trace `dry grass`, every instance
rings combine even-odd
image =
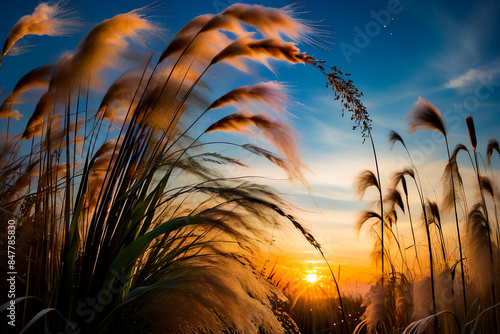
[[[146,15],[147,7],[117,15],[98,24],[84,37],[73,52],[67,52],[57,62],[33,70],[21,78],[11,94],[2,103],[0,116],[9,122],[21,118],[14,105],[22,107],[21,93],[39,87],[43,91],[22,132],[1,137],[0,216],[4,222],[13,217],[18,221],[18,276],[17,325],[27,332],[58,332],[66,329],[91,333],[128,332],[164,332],[166,328],[185,332],[281,333],[294,324],[279,308],[286,297],[256,270],[269,238],[268,228],[290,224],[322,255],[321,246],[307,229],[288,212],[289,205],[271,189],[248,178],[232,177],[225,166],[247,167],[244,161],[211,150],[210,133],[216,131],[261,134],[275,152],[255,145],[218,142],[219,147],[231,146],[267,159],[284,170],[291,179],[307,183],[303,173],[304,166],[297,148],[296,134],[286,112],[287,91],[282,84],[272,81],[228,89],[228,93],[209,103],[207,93],[211,83],[205,72],[219,71],[223,63],[246,71],[250,62],[270,66],[270,62],[306,63],[321,71],[339,99],[349,98],[350,103],[344,106],[367,131],[371,124],[357,90],[338,68],[325,65],[300,51],[297,42],[316,43],[324,34],[311,22],[299,18],[291,6],[278,9],[255,5],[235,4],[222,13],[197,17],[180,30],[160,56],[143,57],[144,42],[162,35],[163,29]],[[58,3],[54,5],[40,4],[32,15],[22,18],[7,37],[2,56],[12,52],[14,44],[26,34],[61,35],[76,25],[73,14]],[[207,119],[207,113],[220,119],[206,129],[199,123]],[[217,109],[234,107],[241,111],[225,117]],[[113,73],[124,71],[110,86],[104,73]],[[337,285],[340,308],[345,318],[341,295]]]

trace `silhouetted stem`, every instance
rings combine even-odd
[[[345,314],[345,310],[344,308],[342,299],[339,286],[335,276],[331,267],[324,254],[321,250],[319,250],[329,269],[331,273],[339,298],[339,302],[343,319],[344,326],[346,330],[346,333],[350,333]]]
[[[382,289],[384,286],[384,218],[383,203],[383,199],[381,183],[378,163],[375,146],[374,143],[372,135],[370,130],[368,130],[368,134],[370,138],[374,155],[377,176],[379,189],[380,205],[381,227],[381,247],[382,251],[381,258],[381,268],[382,274],[381,281]]]
[[[414,230],[411,215],[408,196],[406,196],[406,201],[409,218],[413,241],[414,245],[415,253],[417,261],[419,268],[421,274],[422,272],[422,270],[420,262],[418,256],[416,240],[414,232]]]
[[[467,317],[467,313],[468,307],[467,309],[466,288],[466,284],[464,271],[463,258],[462,246],[461,239],[459,224],[457,211],[456,202],[455,186],[454,182],[453,167],[450,170],[453,198],[454,212],[456,225],[457,235],[459,248],[460,264],[461,268],[462,290],[464,306],[464,319],[468,318]],[[448,163],[450,163],[451,159],[448,141],[446,135],[444,136],[448,157]]]
[[[414,180],[416,187],[420,200],[423,211],[424,219],[424,223],[426,228],[426,232],[429,252],[429,258],[431,286],[433,313],[435,316],[436,312],[435,286],[434,279],[434,269],[433,256],[431,240],[428,222],[425,204],[423,194],[416,180]],[[438,324],[437,317],[434,317],[434,324],[435,332],[438,333]]]
[[[493,249],[491,238],[491,229],[489,221],[488,212],[485,199],[484,193],[481,181],[477,156],[477,152],[475,147],[473,147],[474,151],[474,155],[476,167],[476,173],[481,196],[485,219],[487,227],[487,232],[489,247],[491,267],[491,276],[492,282],[491,281],[492,305],[496,305],[495,286],[494,282],[495,278],[494,270]],[[496,332],[498,332],[498,312],[499,311],[495,310],[495,315],[494,320]]]

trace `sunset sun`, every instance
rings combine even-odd
[[[317,282],[318,278],[318,276],[314,273],[309,273],[306,277],[306,281],[310,283],[314,283]]]
[[[0,255],[0,326],[3,333],[67,333],[138,333],[387,334],[500,333],[500,60],[500,0],[458,1],[432,0],[341,1],[321,0],[66,0],[0,1]]]

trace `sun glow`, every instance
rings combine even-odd
[[[318,277],[315,273],[311,273],[306,276],[306,281],[310,283],[314,283],[317,282],[318,278]]]

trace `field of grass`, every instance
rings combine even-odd
[[[292,6],[279,9],[237,3],[218,14],[198,15],[179,30],[160,53],[145,48],[149,40],[163,37],[164,29],[148,17],[149,7],[119,14],[94,26],[76,47],[51,63],[20,74],[13,90],[2,94],[0,148],[0,230],[2,305],[2,330],[9,333],[436,333],[499,333],[500,319],[499,251],[500,233],[495,163],[500,150],[495,138],[485,147],[477,144],[473,118],[466,118],[470,141],[462,144],[448,142],[448,130],[439,110],[430,102],[420,98],[406,118],[412,132],[428,130],[443,136],[448,154],[442,179],[444,192],[438,201],[431,199],[401,135],[391,131],[386,144],[408,153],[408,169],[395,170],[392,184],[382,184],[370,119],[360,91],[343,71],[301,51],[298,44],[318,44],[325,32],[299,17]],[[324,80],[332,95],[373,150],[375,169],[361,172],[354,186],[360,198],[372,191],[379,199],[367,208],[352,227],[373,237],[373,259],[377,274],[367,295],[344,294],[335,267],[327,261],[318,239],[292,214],[291,205],[261,178],[232,175],[233,168],[252,170],[244,157],[257,157],[284,170],[290,181],[308,186],[291,116],[287,109],[290,89],[278,80],[258,82],[251,66],[278,67],[304,65]],[[265,267],[274,229],[288,226],[296,230],[324,260],[327,269],[320,280],[311,275],[305,283],[292,274]],[[33,13],[20,19],[5,38],[0,66],[9,67],[9,55],[20,51],[22,38],[29,35],[66,35],[82,27],[77,14],[66,3],[38,4]],[[476,189],[465,189],[458,156],[468,154]],[[243,73],[250,84],[227,83],[225,87],[213,87],[216,74]],[[449,242],[440,217],[451,211],[455,244]],[[413,243],[404,245],[398,228],[402,224],[410,225]],[[247,143],[235,142],[228,132],[238,133]],[[21,112],[25,112],[26,124],[19,132]],[[11,292],[10,276],[15,278],[15,294]],[[264,141],[258,146],[249,134]],[[426,239],[416,241],[421,231]]]

